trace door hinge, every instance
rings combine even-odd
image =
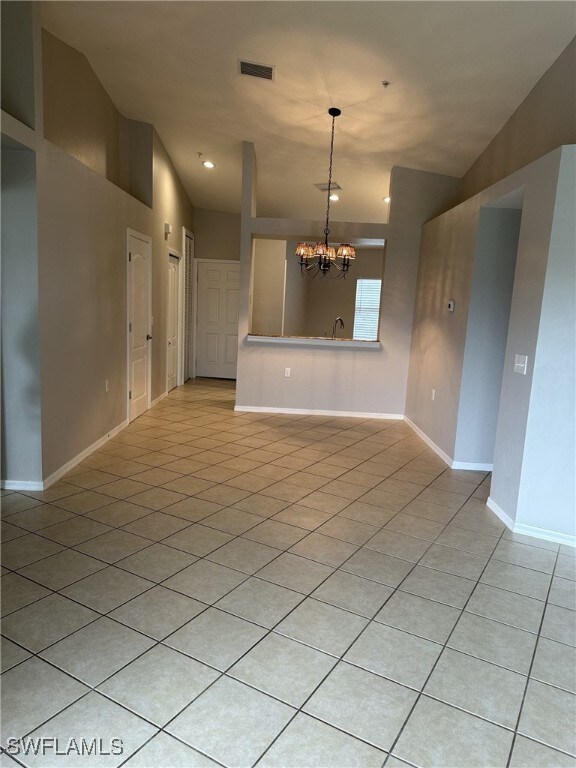
[[[133,392],[129,391],[129,400],[133,399],[132,398],[132,393]]]
[[[132,332],[132,324],[130,321],[129,326],[129,332]]]
[[[133,261],[132,260],[132,256],[131,252],[129,252],[128,257],[129,262]]]

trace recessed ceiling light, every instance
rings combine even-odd
[[[391,197],[387,196],[388,197],[384,197],[383,200],[386,203],[390,203],[391,201]]]
[[[202,163],[205,168],[211,169],[215,168],[215,163],[209,160],[206,160],[202,162]]]
[[[340,199],[338,195],[336,194],[331,194],[329,198],[330,200],[334,202],[339,200]]]

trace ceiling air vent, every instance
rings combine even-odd
[[[259,78],[269,80],[274,80],[274,67],[241,60],[239,62],[239,73],[241,74]]]

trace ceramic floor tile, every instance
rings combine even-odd
[[[353,574],[337,570],[312,593],[312,597],[322,601],[368,618],[373,618],[375,614],[384,603],[394,593],[391,588],[379,583],[362,578]]]
[[[428,695],[508,728],[515,729],[527,681],[524,676],[462,653],[446,649],[439,660],[424,690]]]
[[[320,527],[316,533],[328,536],[353,544],[360,545],[364,544],[377,532],[378,528],[363,522],[351,520],[342,516],[336,515]]]
[[[3,521],[2,520],[0,527],[0,534],[2,542],[7,542],[20,537],[26,535],[27,531],[24,529]]]
[[[227,595],[217,602],[216,607],[267,628],[272,628],[280,621],[304,599],[303,595],[299,593],[257,578],[249,578]]]
[[[44,587],[15,573],[6,573],[1,580],[2,602],[2,616],[6,615],[49,595],[50,591]]]
[[[220,670],[224,671],[232,665],[263,637],[268,631],[253,624],[214,608],[210,608],[163,641],[166,645]]]
[[[35,656],[2,674],[2,728],[1,741],[5,745],[8,737],[20,738],[86,693],[89,689],[84,685]],[[51,695],[45,695],[48,690]]]
[[[16,570],[57,552],[63,549],[62,545],[39,536],[33,533],[30,533],[8,542],[2,544],[1,550],[2,554],[2,561],[5,566],[12,570]]]
[[[311,531],[316,529],[333,517],[330,513],[326,513],[299,505],[295,504],[288,506],[282,511],[274,515],[274,520],[302,528]]]
[[[155,512],[132,522],[122,528],[124,531],[155,541],[162,540],[191,525],[190,521],[161,512]]]
[[[89,741],[97,734],[104,748],[111,752],[110,756],[97,758],[98,763],[92,758],[95,764],[115,768],[121,764],[156,732],[157,728],[97,693],[92,692],[44,724],[31,734],[31,738],[55,738],[59,744],[67,745],[72,733],[90,734]],[[27,757],[27,764],[32,768],[64,768],[70,765],[70,760],[53,753],[46,755],[39,754]],[[121,754],[114,755],[113,743],[120,746],[114,739],[121,740]]]
[[[573,581],[576,580],[576,561],[573,555],[558,554],[558,558],[554,573],[558,577],[569,579]]]
[[[540,627],[545,605],[542,601],[479,583],[476,587],[466,607],[466,611],[532,632],[538,632]]]
[[[437,544],[433,544],[419,562],[420,565],[432,568],[466,578],[477,580],[488,562],[488,558]]]
[[[246,575],[234,570],[206,560],[199,560],[163,582],[163,586],[167,587],[199,600],[207,604],[212,604],[222,597],[248,578]]]
[[[121,527],[141,518],[151,514],[151,510],[147,508],[132,503],[128,500],[119,500],[99,509],[93,511],[86,514],[86,517],[96,520],[109,526],[115,528]]]
[[[310,489],[297,486],[288,482],[280,481],[266,487],[259,493],[262,495],[271,497],[275,499],[289,503],[294,503],[299,502],[310,493]]]
[[[76,546],[77,550],[84,553],[109,563],[114,563],[138,551],[150,546],[150,540],[125,531],[117,530],[111,530],[104,534]]]
[[[416,566],[402,583],[401,590],[458,608],[463,608],[474,588],[476,582],[432,569]]]
[[[110,566],[69,586],[62,590],[63,594],[101,613],[106,613],[124,603],[153,586],[152,582],[112,566]]]
[[[5,672],[30,657],[32,655],[28,651],[2,636],[1,641],[0,660],[1,672]]]
[[[283,500],[260,494],[254,493],[238,501],[233,504],[234,508],[265,518],[270,518],[290,506],[290,502]],[[269,487],[269,483],[266,487]]]
[[[342,565],[342,570],[392,587],[397,587],[414,567],[412,563],[365,548],[361,548]]]
[[[228,671],[228,675],[248,684],[295,707],[301,706],[311,693],[334,666],[336,659],[302,644],[271,632]]]
[[[411,501],[403,508],[402,513],[415,517],[423,518],[432,521],[446,525],[455,517],[456,511],[452,508],[427,501],[419,497]]]
[[[169,546],[197,556],[202,557],[218,549],[234,539],[232,534],[208,527],[204,521],[200,524],[194,524],[164,539],[163,543]]]
[[[333,567],[337,567],[341,565],[358,549],[357,545],[335,539],[328,536],[324,536],[317,532],[312,532],[291,548],[290,552]]]
[[[162,488],[155,487],[148,490],[130,497],[132,503],[152,509],[157,511],[174,504],[186,498],[185,494],[179,493]]]
[[[548,600],[550,604],[560,606],[572,610],[576,610],[576,583],[568,579],[565,579],[554,576],[553,578]]]
[[[417,562],[427,550],[431,546],[430,542],[420,539],[393,532],[385,528],[376,533],[365,545],[367,549],[375,550],[375,551],[412,562]]]
[[[442,649],[442,646],[411,634],[381,624],[371,623],[355,642],[344,657],[345,661],[407,686],[420,690],[424,684]]]
[[[550,640],[541,636],[538,641],[536,652],[530,675],[535,679],[549,684],[576,693],[576,648]]]
[[[308,535],[307,531],[301,528],[283,523],[276,520],[265,520],[243,534],[244,538],[283,550],[287,549],[295,544]]]
[[[265,545],[242,538],[237,538],[221,547],[207,556],[209,560],[237,570],[247,574],[252,574],[266,565],[279,555],[279,550]]]
[[[553,748],[576,755],[576,732],[573,725],[576,720],[576,695],[534,680],[530,680],[522,710],[518,729],[519,733],[541,742]]]
[[[222,509],[222,505],[194,497],[190,497],[165,508],[164,513],[192,522],[198,522]]]
[[[232,508],[225,508],[208,517],[203,519],[203,525],[229,533],[229,534],[238,535],[250,530],[262,522],[262,518],[258,516]]]
[[[414,765],[426,766],[458,766],[458,768],[505,768],[512,744],[513,734],[509,731],[442,703],[422,697],[411,714],[393,751],[394,755]]]
[[[98,614],[74,602],[56,594],[52,594],[5,617],[2,622],[2,631],[4,635],[33,652],[38,652],[69,634],[98,618]]]
[[[367,624],[367,620],[336,607],[308,598],[302,603],[276,627],[275,632],[299,641],[332,655],[339,656],[343,654],[364,628]]]
[[[69,547],[79,544],[100,535],[112,529],[105,525],[89,518],[81,516],[77,516],[73,518],[49,527],[42,530],[42,536]]]
[[[294,715],[294,709],[232,679],[222,678],[208,689],[166,728],[169,732],[226,766],[245,766],[254,764]]]
[[[328,566],[292,554],[287,552],[282,554],[257,572],[257,577],[304,594],[308,594],[332,574],[335,570]]]
[[[170,766],[170,768],[218,768],[218,764],[174,738],[163,732],[155,736],[123,764],[123,768],[150,768],[150,766]]]
[[[375,621],[397,628],[439,643],[445,643],[459,618],[461,613],[458,609],[397,590],[375,617]]]
[[[385,758],[385,753],[355,738],[304,714],[299,713],[278,738],[257,764],[258,768],[287,768],[287,766],[297,766],[301,768],[316,768],[320,766],[330,766],[330,768],[380,768]]]
[[[91,686],[96,686],[152,646],[154,641],[116,622],[104,617],[92,623],[60,641],[42,653],[42,657],[56,666]]]
[[[3,516],[14,514],[18,512],[40,506],[43,502],[42,500],[34,498],[25,494],[16,493],[3,496],[2,505],[2,510]],[[79,491],[76,487],[75,492]]]
[[[510,541],[502,540],[498,545],[492,555],[494,559],[528,568],[550,574],[553,572],[556,561],[556,553],[551,551]]]
[[[448,642],[448,646],[455,649],[523,674],[528,674],[537,638],[532,634],[510,626],[468,613],[463,613]]]
[[[304,711],[379,748],[389,750],[417,698],[417,693],[364,670],[340,662],[305,705]]]
[[[162,587],[157,586],[111,612],[110,617],[157,640],[161,640],[206,609],[206,605],[179,593]]]
[[[23,530],[18,530],[18,536],[23,535],[28,531],[38,531],[49,526],[56,524],[73,517],[73,513],[67,511],[47,504],[42,504],[36,507],[19,512],[10,516],[9,521],[11,525],[16,526]],[[2,541],[8,540],[3,532]],[[2,529],[4,532],[4,523]]]
[[[105,506],[113,502],[112,498],[96,491],[85,491],[54,501],[54,505],[74,513],[83,515],[94,510]]]
[[[490,558],[499,540],[496,536],[489,536],[452,525],[448,525],[436,540],[436,544],[439,544]]]
[[[404,514],[399,514],[393,518],[386,525],[386,529],[432,542],[441,534],[444,529],[444,524],[422,518]]]
[[[113,498],[122,500],[143,492],[150,490],[152,486],[144,482],[141,478],[141,474],[136,474],[133,479],[129,478],[118,479],[116,476],[111,476],[113,481],[101,486],[99,490],[102,493]]]
[[[542,636],[572,646],[576,646],[576,612],[554,605],[548,605],[545,610],[544,619],[541,630]]]
[[[367,523],[376,527],[380,527],[384,525],[394,517],[396,513],[390,510],[385,509],[366,502],[362,500],[358,500],[349,504],[339,515],[345,518]]]
[[[538,768],[575,768],[576,764],[576,758],[558,751],[520,735],[517,735],[514,744],[511,759],[509,764],[510,768],[533,768],[533,766],[538,766]]]
[[[158,645],[145,653],[99,686],[98,690],[115,701],[159,726],[163,726],[219,677],[219,673],[189,657],[161,645]]]
[[[118,567],[154,582],[159,582],[163,581],[197,560],[196,557],[159,543],[155,543],[116,563]]]

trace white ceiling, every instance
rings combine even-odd
[[[127,117],[153,123],[172,159],[194,205],[224,211],[239,212],[241,177],[241,141],[255,143],[258,163],[258,215],[322,219],[326,200],[313,184],[327,181],[330,123],[327,108],[337,105],[343,114],[337,119],[333,177],[342,187],[341,200],[331,208],[334,220],[381,222],[387,219],[386,204],[391,166],[398,165],[461,177],[575,35],[575,4],[571,2],[402,2],[345,0],[337,1],[188,2],[41,2],[43,27],[85,54],[118,109]],[[237,74],[239,59],[275,66],[275,80],[271,82]],[[204,170],[196,153],[200,152],[218,165],[213,171]],[[380,82],[392,81],[386,90]]]

